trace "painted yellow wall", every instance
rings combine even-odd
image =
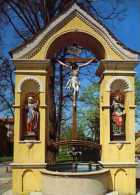
[[[53,42],[59,37],[60,37],[65,34],[70,32],[74,32],[77,31],[85,33],[90,35],[97,39],[103,46],[105,50],[106,54],[105,59],[114,59],[121,60],[122,58],[117,54],[116,54],[104,38],[100,35],[91,27],[79,18],[78,17],[74,17],[73,19],[66,24],[56,32],[53,34],[48,38],[43,46],[38,53],[37,53],[31,58],[34,59],[45,59],[46,57],[47,52]]]
[[[37,192],[41,191],[41,187],[40,189],[41,183],[41,175],[39,170],[37,169],[22,169],[18,168],[20,169],[13,169],[13,193],[15,193],[16,195],[17,192],[22,194],[24,192],[28,193],[29,192]]]
[[[126,98],[127,96],[126,104],[125,108],[127,117],[126,120],[126,142],[124,142],[124,145],[121,150],[118,149],[117,144],[119,144],[119,140],[115,145],[113,141],[110,141],[110,110],[109,108],[105,109],[102,107],[110,105],[110,92],[107,91],[107,86],[109,82],[112,78],[112,75],[108,75],[106,76],[105,76],[101,83],[100,88],[100,95],[101,99],[100,102],[101,102],[100,106],[101,106],[100,114],[101,122],[100,120],[101,139],[100,139],[102,147],[102,161],[107,162],[121,162],[119,161],[128,162],[134,162],[135,160],[135,136],[134,132],[135,128],[134,109],[130,107],[135,105],[134,97],[134,92],[135,91],[130,92],[126,92]],[[130,80],[131,85],[134,86],[134,82],[134,77],[130,76],[126,76],[126,78]],[[133,91],[134,89],[134,87],[133,86]]]
[[[19,70],[19,65],[20,61],[14,63],[18,64],[17,65],[16,75],[15,90],[15,114],[14,137],[14,151],[13,174],[13,191],[15,194],[18,193],[25,195],[32,191],[40,191],[41,189],[41,175],[39,169],[43,167],[45,167],[46,155],[45,156],[46,148],[46,141],[48,136],[47,131],[47,127],[48,123],[47,118],[47,84],[47,69],[45,74],[44,72],[44,68],[38,70],[38,64],[36,64],[37,68],[32,64],[30,62],[30,67],[32,67],[32,69],[28,69],[30,70],[24,68],[23,71]],[[20,110],[23,104],[24,98],[20,98],[25,95],[24,93],[31,92],[35,92],[35,90],[34,86],[29,86],[28,84],[32,85],[34,81],[38,81],[43,87],[40,86],[39,93],[39,101],[40,99],[39,109],[41,122],[40,123],[40,139],[37,141],[31,142],[33,141],[28,141],[20,140],[20,131],[22,130],[21,123],[22,117],[21,112]],[[25,92],[20,91],[20,86],[23,81],[23,86],[26,82],[28,83],[26,86]],[[25,62],[27,68],[29,62]]]
[[[136,194],[136,180],[135,182],[136,169],[134,168],[110,168],[110,174],[111,178],[110,183],[110,190],[117,191],[119,192],[119,195],[132,195]]]
[[[45,139],[46,133],[45,135],[46,124],[41,122],[40,124],[40,142],[33,145],[31,149],[29,149],[28,144],[24,143],[20,140],[20,128],[21,130],[20,124],[21,120],[22,120],[20,112],[20,107],[15,109],[15,123],[14,142],[14,161],[17,162],[25,163],[34,162],[34,163],[45,162]],[[18,91],[19,84],[21,80],[23,80],[29,75],[17,75],[16,78],[16,85],[15,89],[16,93],[15,100],[15,105],[20,105],[20,94]],[[45,105],[46,103],[46,93],[44,90],[44,93],[40,93],[40,105]],[[45,122],[46,118],[46,111],[44,108],[40,108],[39,110],[40,112],[40,116],[41,120]],[[45,87],[46,83],[46,77],[44,76],[36,76],[42,83]],[[42,132],[41,130],[42,128],[43,130]],[[30,73],[30,70],[29,71]]]
[[[121,76],[129,81],[132,87],[132,91],[128,91],[125,96],[126,100],[125,101],[126,123],[125,131],[126,135],[126,140],[124,141],[110,141],[110,106],[109,108],[110,102],[110,91],[108,91],[108,86],[113,77],[120,76],[120,73],[114,75],[110,74],[106,74],[104,75],[100,84],[100,142],[102,146],[101,163],[102,163],[104,167],[106,167],[110,169],[111,178],[110,183],[110,189],[116,191],[118,191],[120,195],[132,195],[136,194],[136,175],[135,152],[135,133],[134,135],[135,129],[135,103],[134,74],[132,75],[124,73],[124,75],[121,74]]]

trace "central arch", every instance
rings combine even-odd
[[[65,46],[72,45],[74,43],[82,46],[83,47],[90,49],[96,56],[98,60],[104,59],[105,57],[105,50],[103,46],[97,39],[90,35],[84,32],[78,32],[74,31],[76,32],[69,32],[62,35],[61,35],[54,40],[51,44],[47,52],[47,53],[46,57],[51,59],[56,52],[61,49],[67,47]]]
[[[60,34],[60,36],[57,35],[57,39],[56,37],[52,40],[47,49],[46,58],[52,60],[55,56],[55,54],[59,52],[62,49],[66,48],[67,46],[71,46],[74,44],[81,46],[81,47],[89,49],[91,53],[93,53],[98,61],[105,59],[106,53],[107,52],[105,48],[101,42],[96,38],[92,35],[85,32],[73,31],[75,32],[65,32],[64,34]],[[65,144],[71,146],[71,145],[76,146],[85,146],[90,145],[90,150],[97,150],[99,154],[100,152],[100,145],[98,144],[93,143],[93,141],[86,142],[86,140],[80,141],[79,143],[79,139],[76,143],[75,140],[77,138],[72,138],[72,140],[66,142],[63,140],[58,140],[60,141],[56,142],[56,145],[60,146]],[[52,124],[52,129],[49,129],[50,140],[51,139],[53,139],[53,135],[50,135],[56,132],[53,132],[53,126]],[[49,104],[51,109],[54,105],[54,99],[53,101],[50,97]],[[50,71],[52,75],[53,73],[53,65],[52,67],[50,63],[49,68]],[[50,96],[51,96],[53,92],[52,93],[53,88],[49,89]],[[53,112],[53,115],[51,110],[50,109],[50,116],[55,115]],[[50,150],[52,146],[50,142],[49,149]],[[50,154],[48,152],[47,156],[48,155],[47,159],[48,159]],[[56,109],[54,107],[54,113]],[[52,86],[51,84],[48,86]],[[51,75],[50,75],[51,77],[53,76]],[[73,139],[74,141],[74,142],[72,141]]]

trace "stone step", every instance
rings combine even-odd
[[[42,192],[35,192],[25,193],[25,192],[13,194],[12,191],[13,190],[9,190],[5,192],[1,195],[42,195]]]
[[[107,193],[106,195],[118,195],[120,194],[116,191],[112,191],[114,192]]]

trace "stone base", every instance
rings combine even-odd
[[[120,194],[116,191],[112,191],[114,192],[107,193],[106,195],[118,195]]]
[[[30,132],[24,135],[24,137],[25,140],[36,140],[36,136],[37,137],[35,133],[34,132]]]
[[[4,192],[2,195],[13,195],[12,190],[7,190],[9,191]]]
[[[42,192],[28,192],[30,193],[25,192],[17,193],[13,193],[12,190],[8,190],[8,191],[2,194],[3,195],[42,195]]]
[[[108,169],[103,169],[95,171],[85,172],[67,172],[51,171],[46,169],[42,169],[41,171],[42,177],[42,194],[45,195],[104,195],[107,193],[108,189],[108,180],[109,174],[110,174]]]
[[[125,140],[125,134],[123,133],[121,134],[113,134],[112,139],[112,141],[118,141]]]

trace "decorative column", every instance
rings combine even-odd
[[[102,60],[100,65],[97,71],[97,75],[101,77],[100,86],[100,143],[102,147],[101,160],[101,164],[106,168],[110,168],[110,190],[117,191],[122,195],[130,194],[135,195],[136,185],[136,174],[135,151],[135,89],[134,85],[135,75],[134,68],[138,61],[120,61]],[[119,97],[114,97],[113,104],[116,104],[114,109],[111,100],[111,95],[116,93]],[[115,124],[117,129],[121,127],[122,132],[116,133],[114,129],[112,129]],[[123,110],[116,111],[118,105],[122,109]],[[121,96],[118,94],[123,94],[124,100],[121,100]],[[118,115],[114,116],[116,112]],[[119,116],[118,111],[120,114]],[[120,125],[125,124],[122,126]]]
[[[29,192],[40,191],[41,189],[41,175],[39,169],[46,167],[46,144],[48,137],[48,126],[47,119],[48,115],[47,114],[48,110],[46,94],[47,94],[47,86],[48,70],[49,60],[13,60],[16,66],[15,100],[15,115],[14,138],[14,162],[12,163],[13,173],[13,193]],[[33,107],[38,114],[38,119],[36,119],[38,126],[36,129],[32,129],[32,133],[28,133],[27,124],[27,115],[28,103],[32,106],[38,105],[37,107]],[[34,98],[37,94],[38,100],[34,100]],[[31,102],[26,101],[30,98]]]

